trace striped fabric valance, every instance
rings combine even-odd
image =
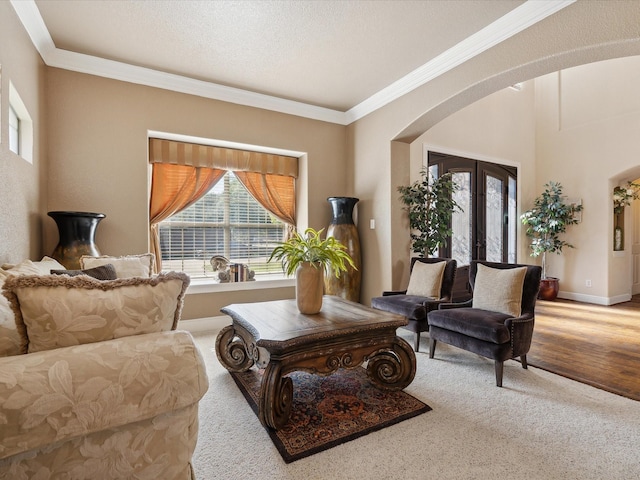
[[[297,178],[298,174],[298,159],[294,157],[205,145],[154,138],[149,138],[149,157],[150,163],[160,163],[192,166],[237,171],[255,172],[265,174],[281,175]]]

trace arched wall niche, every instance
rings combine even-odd
[[[613,229],[616,222],[612,201],[606,225],[611,234],[607,243],[607,252],[610,259],[608,266],[607,277],[613,303],[628,301],[632,295],[640,293],[640,201],[632,201],[630,206],[625,208],[622,215],[623,239],[623,250],[616,250],[614,246],[615,236]],[[629,182],[637,182],[640,177],[640,157],[637,165],[613,175],[607,181],[611,197],[616,186],[624,187]]]

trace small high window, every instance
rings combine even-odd
[[[10,105],[9,112],[9,147],[11,151],[19,155],[20,153],[20,120],[17,115],[13,107]]]
[[[12,83],[10,81],[9,100],[9,149],[30,163],[33,163],[33,123],[26,107],[20,96]]]

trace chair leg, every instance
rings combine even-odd
[[[436,340],[432,338],[430,338],[429,351],[429,358],[434,358],[435,349],[436,347]]]
[[[523,369],[527,369],[528,367],[527,361],[526,358],[526,353],[525,355],[521,355],[520,360],[521,358],[521,362]]]
[[[495,368],[496,384],[498,387],[502,387],[502,383],[503,373],[504,362],[498,361],[496,359],[495,364]]]
[[[414,344],[414,348],[415,352],[418,352],[419,350],[420,338],[420,332],[418,331],[416,332],[415,333]]]

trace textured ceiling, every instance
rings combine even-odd
[[[418,68],[522,4],[522,0],[430,0],[426,1],[332,0],[175,1],[171,0],[37,0],[36,5],[57,48],[268,95],[341,111],[346,111]]]

